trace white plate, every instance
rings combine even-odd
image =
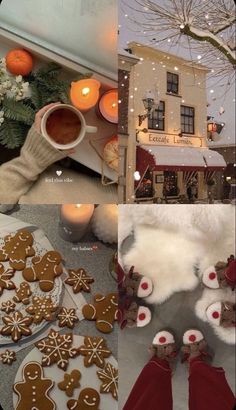
[[[58,277],[55,279],[53,291],[45,293],[40,290],[38,282],[28,282],[30,286],[32,293],[31,300],[33,296],[51,296],[53,302],[56,306],[59,305],[61,293],[62,293],[62,279]],[[43,237],[43,241],[49,246],[45,246],[41,241],[38,243],[33,232],[32,234],[34,238],[34,242],[33,246],[35,250],[35,255],[41,256],[48,251],[52,249],[50,243],[45,236],[46,242]],[[30,337],[31,337],[38,333],[43,328],[48,325],[48,321],[44,321],[39,324],[31,324],[32,335],[28,337],[22,337],[20,343],[28,341]],[[0,307],[3,301],[11,300],[15,295],[15,289],[11,290],[4,290],[3,293],[0,297]],[[18,289],[21,282],[25,281],[21,271],[16,271],[12,280]],[[12,340],[10,336],[4,336],[0,334],[0,345],[16,344]],[[25,305],[21,303],[16,303],[15,310],[19,310],[24,316],[31,316],[24,310],[31,304]],[[0,328],[5,325],[3,324],[2,317],[8,315],[0,309]],[[9,232],[3,235],[0,239],[0,250],[4,244],[4,237],[8,234],[13,232]],[[26,266],[28,267],[32,266],[32,257],[26,259]],[[8,262],[1,262],[6,270],[10,266]],[[15,234],[15,231],[12,233]]]
[[[44,367],[44,377],[51,379],[55,383],[53,388],[49,393],[50,397],[55,401],[57,410],[67,410],[67,402],[71,399],[78,399],[79,394],[82,389],[89,387],[96,389],[99,393],[101,383],[96,372],[101,369],[96,366],[96,365],[86,368],[83,363],[84,356],[80,355],[78,357],[70,359],[66,372],[58,368],[56,364],[49,367]],[[63,380],[65,373],[69,373],[74,369],[78,369],[82,375],[80,381],[81,387],[74,389],[74,393],[71,398],[66,395],[64,391],[60,390],[57,386],[57,383]],[[15,379],[15,383],[21,381],[22,381],[22,370],[25,364],[32,361],[35,361],[40,363],[43,355],[36,347],[25,357],[18,370]],[[100,394],[100,400],[101,398],[99,409],[102,410],[118,410],[118,403],[109,392],[105,394]],[[84,344],[84,337],[73,335],[73,346],[78,347]],[[117,367],[117,362],[113,356],[111,356],[105,361],[110,363],[115,367]],[[13,400],[14,408],[16,408],[18,397],[17,393],[13,393]]]

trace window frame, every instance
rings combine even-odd
[[[180,114],[181,132],[184,134],[189,134],[194,135],[195,133],[195,107],[185,105],[181,104],[180,109]],[[182,114],[182,108],[186,109],[185,110],[184,114],[183,112]],[[187,108],[189,111],[189,113],[185,112]],[[189,131],[190,129],[191,126],[192,131]],[[191,120],[189,119],[192,119],[192,123],[191,125]],[[188,130],[187,132],[186,130],[186,126]],[[184,122],[183,120],[184,118]]]
[[[158,107],[155,109],[153,111],[148,118],[148,129],[152,130],[161,131],[165,131],[165,116],[166,104],[164,100],[161,100],[159,103]],[[157,118],[152,118],[153,113],[157,113]],[[159,126],[160,121],[162,124],[163,122],[163,126],[161,129]],[[164,109],[160,109],[160,104],[162,104],[163,108]],[[158,124],[158,127],[154,126],[154,124]],[[162,118],[159,117],[163,116],[162,117]]]
[[[168,71],[167,72],[166,84],[167,94],[177,96],[179,95],[180,77],[179,74]],[[177,91],[173,91],[172,87],[174,86],[177,86]],[[176,82],[172,80],[176,77],[177,78],[177,82]],[[171,76],[172,78],[170,82],[168,78],[168,77]],[[169,83],[171,86],[169,91],[168,87],[169,88],[168,85]]]

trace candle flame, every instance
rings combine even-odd
[[[112,104],[112,108],[116,108],[116,105],[118,104],[114,103]]]
[[[82,90],[82,94],[83,96],[87,96],[90,92],[90,88],[88,87],[84,87]]]
[[[81,204],[76,204],[76,207],[79,208],[81,207]]]

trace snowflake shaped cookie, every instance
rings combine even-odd
[[[9,300],[5,302],[2,302],[1,306],[1,310],[8,314],[14,311],[15,309],[16,304],[10,300]]]
[[[42,297],[35,296],[32,300],[32,305],[30,306],[26,309],[27,313],[28,313],[34,316],[33,321],[34,323],[38,324],[40,323],[44,320],[48,321],[52,321],[54,319],[53,314],[56,310],[58,308],[54,305],[50,296]]]
[[[11,336],[12,340],[16,342],[22,338],[22,336],[28,336],[32,334],[31,329],[29,328],[33,321],[33,318],[29,317],[24,317],[21,312],[17,311],[16,310],[13,314],[8,316],[2,317],[2,321],[3,321],[5,325],[1,330],[1,334],[5,336]]]
[[[75,312],[75,309],[73,308],[68,308],[62,307],[59,312],[57,316],[59,320],[58,325],[59,323],[59,327],[67,327],[71,329],[74,327],[76,321],[77,322],[79,320]]]
[[[9,268],[10,269],[5,270],[4,266],[0,263],[0,297],[5,289],[10,290],[15,289],[15,285],[13,281],[11,279],[14,275],[14,270]]]
[[[118,369],[117,369],[108,362],[103,369],[98,371],[97,373],[98,377],[102,382],[101,386],[100,387],[100,392],[103,393],[111,393],[114,399],[118,400]]]
[[[65,281],[65,283],[73,287],[73,291],[75,294],[81,292],[81,291],[90,292],[91,288],[90,289],[90,284],[94,282],[94,279],[83,269],[81,268],[76,270],[72,269],[69,270],[69,276]]]
[[[13,351],[11,351],[7,349],[6,351],[1,354],[0,355],[0,359],[4,365],[5,364],[11,365],[14,362],[12,361],[16,361],[16,353]]]
[[[85,367],[89,367],[93,364],[95,364],[99,367],[103,368],[105,363],[104,359],[110,356],[111,355],[111,351],[107,347],[105,339],[100,337],[88,337],[88,336],[84,338],[84,345],[82,345],[79,349],[79,353],[84,356],[84,363]]]
[[[59,368],[65,371],[69,363],[69,359],[75,357],[78,353],[77,349],[72,347],[73,337],[72,333],[60,335],[58,332],[51,329],[49,333],[47,338],[41,340],[35,343],[35,345],[44,355],[42,359],[42,366],[50,366],[55,363],[56,363]]]

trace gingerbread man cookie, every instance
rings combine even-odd
[[[65,391],[65,392],[68,397],[72,397],[73,395],[74,389],[80,387],[80,383],[79,381],[81,377],[81,374],[79,370],[74,370],[69,374],[65,373],[64,376],[64,380],[58,383],[58,386],[60,390]]]
[[[23,371],[23,380],[20,382],[14,384],[14,390],[18,396],[18,402],[15,410],[55,410],[56,406],[55,402],[51,399],[48,392],[51,390],[54,384],[51,379],[44,378],[43,370],[40,364],[36,362],[29,362],[24,366]]]
[[[13,281],[11,279],[14,275],[14,270],[12,269],[6,269],[6,271],[4,267],[0,262],[0,297],[5,289],[10,290],[15,289],[15,285]]]
[[[25,305],[29,304],[30,300],[30,297],[32,294],[30,286],[27,282],[22,282],[19,287],[20,288],[17,288],[15,292],[16,294],[17,295],[13,297],[14,302],[18,303],[22,303]]]
[[[94,410],[99,410],[100,399],[100,395],[99,394],[95,389],[90,388],[86,388],[81,391],[79,395],[78,400],[70,400],[67,402],[67,406],[69,410],[91,410],[91,408]]]
[[[117,293],[111,293],[105,296],[98,294],[94,296],[94,304],[87,304],[83,306],[82,312],[86,320],[96,320],[96,326],[98,330],[104,333],[110,333],[113,329],[113,325],[115,320],[117,320],[118,308],[118,297]]]
[[[31,256],[35,254],[34,248],[32,247],[33,243],[33,237],[29,231],[23,229],[19,231],[13,236],[11,235],[6,236],[4,239],[5,244],[0,251],[0,261],[8,261],[11,267],[16,270],[23,270],[26,265],[26,259]]]
[[[49,251],[41,257],[37,256],[32,259],[33,266],[29,268],[24,269],[23,274],[24,279],[30,282],[39,281],[39,286],[42,291],[47,292],[51,291],[54,286],[54,282],[55,278],[63,273],[63,269],[61,264],[62,258],[59,252],[55,251]]]

